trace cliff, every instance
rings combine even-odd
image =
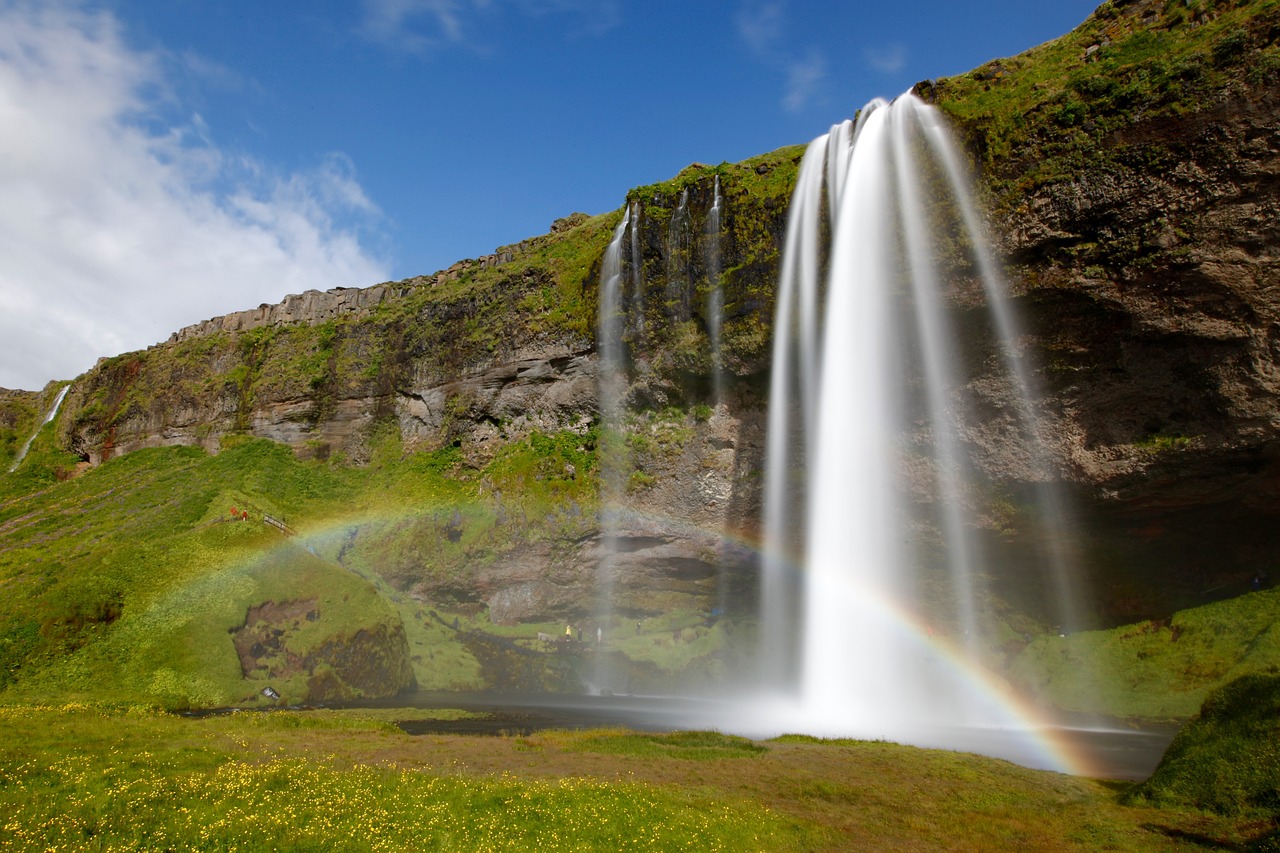
[[[1094,619],[1105,625],[1236,592],[1280,551],[1280,407],[1280,312],[1275,254],[1280,163],[1280,13],[1271,2],[1167,4],[1110,2],[1063,39],[917,90],[949,115],[975,166],[994,241],[1008,265],[1010,287],[1028,329],[1023,355],[1046,393],[1043,409],[1059,479],[1073,492],[1082,562],[1092,570]],[[390,436],[402,454],[456,449],[449,472],[472,480],[489,509],[485,522],[428,520],[402,526],[356,525],[351,555],[421,601],[485,607],[496,621],[560,620],[589,612],[599,545],[593,469],[560,456],[533,477],[565,486],[564,514],[529,541],[501,532],[502,494],[489,473],[509,449],[546,436],[591,458],[600,440],[594,329],[601,260],[621,212],[559,220],[549,233],[429,276],[366,288],[309,293],[182,329],[163,345],[105,360],[73,384],[57,428],[59,444],[92,464],[142,448],[191,444],[216,453],[231,436],[254,435],[285,443],[302,459],[364,466]],[[749,598],[751,553],[726,545],[725,531],[750,533],[758,526],[760,466],[777,263],[800,149],[792,147],[739,164],[690,167],[672,180],[628,193],[640,224],[627,258],[640,257],[639,297],[629,310],[629,510],[623,526],[621,611],[643,617],[683,608],[710,610],[718,573],[728,570]],[[970,442],[991,485],[989,535],[1005,537],[1034,526],[1019,499],[1032,484],[999,432],[975,423]],[[724,291],[722,401],[715,397],[706,225],[718,177],[725,198],[719,253]],[[486,542],[482,558],[440,556],[438,543],[463,527]],[[982,299],[962,273],[953,300],[962,309]]]

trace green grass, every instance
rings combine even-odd
[[[1180,731],[1152,777],[1128,793],[1128,801],[1152,804],[1163,807],[1189,807],[1226,815],[1280,817],[1280,677],[1273,675],[1247,675],[1232,681],[1210,694],[1198,715]]]
[[[964,849],[1172,851],[1244,844],[1270,827],[1250,818],[1214,815],[1175,805],[1165,808],[1120,803],[1125,787],[1017,767],[984,757],[857,741],[814,742],[785,738],[760,743],[706,731],[654,735],[625,731],[547,732],[521,737],[407,736],[387,723],[394,713],[357,711],[240,713],[192,720],[126,707],[113,709],[72,704],[60,706],[0,706],[0,849],[403,850],[737,850]]]
[[[0,849],[189,849],[212,850],[676,850],[811,849],[817,833],[738,797],[713,797],[698,791],[579,778],[532,780],[402,768],[389,761],[373,762],[298,754],[297,746],[266,749],[294,732],[312,745],[336,743],[335,736],[394,737],[378,724],[338,719],[297,730],[284,715],[190,721],[73,707],[58,709],[0,708],[0,813],[5,814]]]
[[[525,548],[567,549],[594,528],[597,509],[596,430],[585,433],[536,431],[502,444],[483,467],[473,467],[455,446],[409,453],[393,431],[374,439],[367,466],[300,461],[284,445],[230,435],[216,457],[194,448],[157,448],[116,457],[75,479],[59,480],[51,452],[37,452],[23,470],[0,479],[0,686],[25,694],[147,698],[169,708],[248,702],[268,683],[289,701],[308,697],[314,668],[243,678],[230,638],[250,608],[265,603],[312,602],[320,619],[295,622],[282,642],[301,660],[362,631],[404,632],[416,684],[425,689],[482,689],[495,679],[467,646],[469,632],[512,638],[539,652],[538,630],[559,634],[564,624],[493,625],[485,608],[456,600],[449,591],[471,585],[475,574]],[[636,649],[642,661],[680,653],[665,664],[678,667],[716,650],[708,644],[664,644]],[[290,540],[261,522],[264,514],[286,520],[298,535]],[[230,521],[230,507],[251,511],[249,523]],[[684,413],[664,412],[663,419],[683,423]],[[533,658],[491,665],[539,665]]]
[[[1057,707],[1124,717],[1155,719],[1185,719],[1196,713],[1208,693],[1240,675],[1280,668],[1280,625],[1275,617],[1280,606],[1280,589],[1270,589],[1179,612],[1165,622],[1146,622],[1103,631],[1083,632],[1065,637],[1046,635],[1036,638],[1014,662],[1012,669],[1014,680]]]
[[[1167,158],[1159,143],[1118,144],[1110,137],[1115,131],[1144,121],[1190,114],[1253,87],[1267,87],[1280,77],[1273,32],[1280,15],[1277,0],[1171,0],[1155,7],[1156,16],[1144,20],[1138,13],[1151,7],[1106,2],[1083,24],[1067,35],[1013,57],[992,61],[964,75],[938,81],[930,96],[966,133],[998,206],[1011,212],[1031,187],[1078,178],[1084,171],[1106,171],[1117,157]]]
[[[767,751],[767,747],[746,738],[728,735],[713,731],[691,731],[666,734],[642,734],[623,731],[604,731],[564,736],[562,743],[571,750],[643,757],[658,757],[682,760],[702,761],[759,756]]]

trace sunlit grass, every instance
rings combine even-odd
[[[1267,829],[1253,821],[1207,815],[1193,810],[1120,805],[1117,795],[1127,787],[1027,769],[985,757],[872,742],[783,738],[761,743],[713,732],[641,733],[626,730],[552,731],[521,737],[408,736],[390,722],[414,711],[245,712],[187,719],[146,709],[67,703],[56,706],[0,706],[0,850],[198,849],[203,850],[850,850],[854,849],[1191,850],[1206,844],[1238,845]]]
[[[376,764],[253,749],[299,720],[295,716],[255,714],[199,721],[100,711],[74,706],[0,708],[0,813],[4,813],[0,849],[401,850],[750,850],[811,848],[814,834],[756,804],[640,783],[612,783],[583,778],[521,780],[501,775],[480,777],[400,768],[390,761]],[[379,722],[340,715],[327,718],[306,717],[313,736],[353,729],[382,732]]]

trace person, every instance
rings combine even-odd
[[[597,643],[598,645],[602,644],[602,627],[598,625],[597,630]]]
[[[573,633],[571,625],[567,625],[565,631],[565,635],[567,639],[572,640]]]
[[[580,643],[582,639],[582,630],[579,625],[576,632],[576,638]]]

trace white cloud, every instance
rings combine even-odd
[[[815,98],[821,83],[826,77],[826,60],[820,53],[814,52],[802,60],[792,61],[787,70],[787,89],[783,101],[783,108],[790,112],[800,112]]]
[[[887,74],[895,74],[901,71],[906,66],[908,54],[905,46],[899,42],[864,50],[864,56],[867,63],[873,70]]]
[[[484,13],[505,11],[509,7],[525,17],[538,18],[554,15],[571,16],[579,21],[579,27],[566,34],[599,35],[619,25],[622,17],[618,0],[364,0],[363,34],[372,40],[410,53],[428,53],[448,45],[482,48],[480,32],[484,30],[479,21]]]
[[[776,53],[778,43],[782,37],[785,21],[781,2],[762,2],[762,0],[748,0],[739,9],[734,21],[738,34],[752,51],[763,58],[771,57]]]
[[[386,278],[386,268],[362,247],[356,227],[377,219],[378,210],[363,192],[347,157],[331,153],[308,171],[280,176],[260,163],[219,150],[200,116],[165,123],[162,111],[175,105],[163,86],[165,58],[128,49],[114,17],[59,3],[0,2],[0,162],[0,386],[38,388],[50,379],[76,376],[102,356],[151,345],[183,325],[313,288],[368,285]]]
[[[739,7],[735,19],[736,33],[756,59],[776,69],[784,75],[785,83],[781,106],[787,112],[798,112],[817,99],[822,82],[826,76],[827,63],[822,53],[812,48],[802,57],[786,47],[787,16],[784,0],[746,0]]]
[[[464,40],[463,16],[472,10],[489,6],[487,0],[365,0],[365,13],[364,32],[373,40],[395,45],[408,51],[423,51],[445,43],[456,43]],[[427,21],[428,34],[423,34],[422,19]]]

